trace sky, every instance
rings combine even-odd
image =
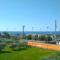
[[[60,31],[60,0],[0,0],[0,31],[22,31],[22,26],[25,26],[25,31],[32,31],[32,27],[33,27],[33,31],[54,31],[55,29],[54,30],[55,26],[54,24],[56,24],[54,22],[56,19],[57,23],[57,31]]]

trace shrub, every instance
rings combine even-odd
[[[3,37],[10,38],[10,34],[8,32],[4,32],[2,33],[6,36]]]
[[[39,35],[39,40],[45,41],[47,39],[45,35],[41,35],[40,37]]]
[[[31,34],[26,37],[30,40],[32,39],[32,35]]]
[[[48,41],[51,41],[52,39],[49,35],[48,37]]]
[[[36,40],[38,40],[38,35],[36,34],[34,38]]]
[[[1,51],[5,48],[6,44],[0,43],[0,51]]]
[[[30,47],[30,46],[24,43],[21,43],[18,42],[11,44],[10,48],[12,48],[12,50],[19,50],[23,48],[27,48]]]

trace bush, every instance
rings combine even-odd
[[[5,48],[6,44],[1,44],[0,42],[0,51],[1,51]]]
[[[45,35],[41,35],[40,37],[39,35],[39,40],[45,41],[46,39],[47,41],[47,37]]]
[[[10,34],[7,32],[3,32],[5,38],[10,38]]]
[[[36,34],[34,38],[36,40],[38,40],[38,35]]]
[[[13,44],[9,47],[13,49],[11,50],[19,50],[23,48],[26,48],[31,47],[29,45],[22,43],[17,42]]]
[[[52,39],[49,35],[48,37],[48,41],[52,41]]]
[[[27,37],[30,41],[32,39],[32,35],[28,35]]]

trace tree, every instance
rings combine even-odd
[[[39,35],[39,40],[43,41],[47,41],[47,39],[48,39],[46,35],[41,35],[40,37]]]
[[[1,40],[0,42],[0,51],[1,51],[5,48],[6,44],[4,42],[3,44]]]
[[[7,32],[3,32],[3,34],[4,34],[6,38],[10,38],[10,34]]]
[[[0,36],[1,38],[1,34],[0,32]]]
[[[52,39],[49,35],[48,37],[48,41],[52,41]]]
[[[32,35],[31,34],[26,37],[30,40],[32,39]]]
[[[45,40],[45,35],[41,35],[40,37],[39,35],[39,39],[43,41]]]
[[[38,40],[38,35],[36,34],[34,38],[36,40]]]

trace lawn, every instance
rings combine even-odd
[[[47,50],[47,49],[38,48],[32,47],[34,48],[27,48],[15,51],[12,51],[8,46],[6,47],[5,48],[1,53],[0,51],[0,60],[40,60],[40,58],[43,58],[41,57],[52,55],[54,53],[56,53],[56,51]]]

